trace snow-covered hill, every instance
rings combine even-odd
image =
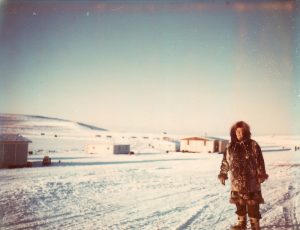
[[[102,128],[87,124],[68,120],[43,116],[24,115],[14,114],[0,114],[0,133],[13,133],[20,134],[30,139],[32,142],[29,146],[29,150],[35,152],[51,153],[58,152],[70,152],[74,153],[74,151],[84,153],[86,145],[91,144],[113,143],[116,144],[130,144],[131,151],[138,153],[149,154],[164,152],[169,149],[170,142],[162,140],[165,135],[155,134],[148,134],[117,132],[112,132]],[[179,137],[175,137],[171,139],[174,141],[179,139]]]
[[[64,136],[76,136],[80,135],[83,136],[92,134],[99,131],[105,131],[107,130],[98,127],[78,122],[56,118],[54,118],[43,116],[26,115],[14,114],[0,114],[0,133],[16,133],[24,135],[42,135],[51,136],[55,135]]]

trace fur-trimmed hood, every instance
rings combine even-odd
[[[231,138],[231,142],[238,142],[237,135],[236,137],[236,132],[237,128],[242,128],[243,132],[243,140],[247,140],[251,138],[250,126],[245,122],[243,121],[239,121],[237,122],[231,127],[230,134]]]

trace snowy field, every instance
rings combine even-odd
[[[86,139],[62,139],[35,137],[29,137],[33,142],[31,147],[35,154],[29,156],[29,161],[34,162],[34,168],[10,169],[0,169],[0,229],[152,229],[228,229],[235,221],[235,210],[233,205],[229,204],[229,184],[222,186],[217,179],[222,155],[204,153],[198,154],[180,153],[146,152],[136,151],[136,155],[91,155],[84,152],[84,145],[90,141]],[[267,172],[271,177],[262,185],[263,193],[266,203],[261,206],[262,218],[261,223],[262,229],[300,229],[300,151],[294,151],[294,145],[300,146],[300,137],[254,137],[263,148]],[[53,165],[49,167],[39,167],[39,163],[45,154],[52,158]],[[135,149],[139,147],[136,142]]]

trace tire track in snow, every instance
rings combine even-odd
[[[283,214],[285,223],[285,227],[288,228],[289,226],[293,226],[293,204],[291,198],[291,191],[292,187],[290,185],[288,188],[288,191],[285,196],[286,201],[283,205]]]
[[[204,211],[205,213],[205,211],[208,207],[208,205],[206,205],[200,209],[183,224],[181,225],[177,228],[175,229],[178,230],[184,230],[189,228],[195,220],[199,218]]]
[[[39,194],[33,194],[29,197],[22,195],[22,193],[13,194],[14,199],[8,199],[10,205],[14,208],[7,208],[16,215],[16,220],[9,219],[5,222],[0,223],[0,230],[3,226],[6,229],[12,229],[39,228],[52,229],[58,226],[68,227],[76,222],[80,224],[91,216],[93,217],[99,213],[103,215],[111,212],[112,208],[108,205],[96,205],[93,199],[85,199],[85,204],[91,203],[92,209],[90,206],[86,210],[80,209],[83,212],[76,212],[76,210],[69,210],[67,207],[74,207],[74,199],[78,196],[73,194],[73,190],[70,188],[70,184],[57,184],[57,186],[53,184],[50,190],[46,193],[41,190]],[[80,203],[75,206],[77,210],[81,206],[86,207]],[[17,202],[12,202],[12,200],[19,200],[17,208],[14,207]],[[51,208],[54,212],[49,213],[50,215],[45,214]],[[73,195],[70,199],[69,195]],[[24,209],[26,212],[24,215]],[[67,190],[68,194],[65,193]],[[82,195],[80,194],[78,198]]]
[[[123,226],[127,226],[128,229],[131,229],[138,224],[145,226],[150,225],[154,225],[156,224],[158,219],[165,223],[174,220],[174,216],[191,208],[192,207],[196,206],[198,203],[202,201],[202,198],[199,199],[190,201],[188,204],[178,207],[175,208],[171,207],[165,210],[162,210],[153,212],[149,215],[141,217],[136,216],[134,219],[128,220],[128,218],[124,219],[124,221],[120,221],[121,225]],[[140,208],[147,207],[147,205],[143,205],[145,206],[141,206],[136,207],[133,213],[134,215],[138,213],[143,212]],[[187,192],[178,192],[180,193],[175,193],[171,195],[173,196],[175,195],[179,195]],[[172,197],[170,196],[163,196],[163,198],[170,197]],[[127,210],[132,209],[131,207],[129,208],[130,209],[126,208]],[[166,226],[162,226],[160,227],[166,228]],[[149,201],[152,202],[151,198]]]
[[[299,193],[299,191],[295,191],[295,188],[290,184],[288,187],[288,191],[284,194],[283,195],[281,199],[280,199],[269,207],[262,210],[262,214],[264,214],[271,213],[272,209],[277,206],[282,206],[282,212],[283,220],[282,218],[277,221],[273,224],[263,227],[261,228],[269,228],[274,227],[279,228],[277,227],[295,230],[299,230],[300,228],[299,223],[297,219],[297,216],[296,207],[293,202],[293,198],[297,196]]]
[[[293,230],[298,230],[299,228],[296,212],[296,206],[295,206],[293,201],[292,198],[293,194],[295,196],[294,188],[291,184],[288,188],[288,192],[286,198],[287,198],[287,202],[286,205],[283,206],[283,211],[285,222],[285,228],[292,227]]]
[[[193,224],[193,223],[197,222],[205,211],[210,209],[209,205],[206,204],[202,207],[194,214],[182,224],[178,227],[177,226],[176,230],[182,230],[189,229]],[[205,203],[207,203],[207,202],[211,204],[218,200],[219,200],[219,197],[215,198],[216,195],[212,195],[208,201],[206,199]]]

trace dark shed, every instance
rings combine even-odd
[[[32,142],[28,139],[18,134],[0,134],[0,168],[20,167],[25,166],[27,165],[28,151],[28,144]]]

